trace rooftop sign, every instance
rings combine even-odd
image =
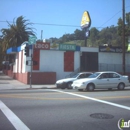
[[[46,50],[50,50],[50,43],[44,42],[46,43],[42,42],[36,42],[36,44],[34,44],[34,49]]]
[[[122,47],[114,46],[99,46],[99,52],[109,52],[118,53],[122,53],[123,52]],[[126,52],[128,52],[127,47],[125,51]]]
[[[59,44],[59,50],[66,51],[75,51],[76,49],[76,45],[74,44]]]

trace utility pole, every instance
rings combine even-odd
[[[42,38],[43,34],[43,30],[41,30],[41,39],[43,42],[43,36]]]
[[[122,48],[123,52],[122,59],[122,66],[123,74],[125,74],[125,0],[122,0],[122,13],[123,21],[122,34],[122,40],[123,38],[122,43]]]

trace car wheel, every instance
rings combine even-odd
[[[60,88],[60,85],[56,84],[56,88]]]
[[[68,82],[70,83],[67,83],[67,87],[68,89],[72,89],[72,85],[71,87],[72,82]]]
[[[86,89],[88,90],[86,91],[93,91],[95,87],[94,84],[90,83],[91,84],[88,84]]]
[[[66,84],[62,84],[61,87],[61,89],[65,89],[66,88]]]
[[[125,84],[123,83],[119,83],[118,88],[118,90],[123,90],[125,88]]]

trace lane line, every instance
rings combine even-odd
[[[118,104],[110,102],[103,100],[98,99],[90,97],[77,94],[68,92],[66,92],[58,90],[49,90],[52,91],[58,92],[71,95],[76,96],[83,98],[88,99],[102,103],[107,104],[113,106],[114,106],[128,110],[130,110],[130,107]]]
[[[0,108],[1,110],[7,118],[12,124],[16,129],[17,130],[30,130],[17,116],[4,104],[0,99]]]
[[[0,97],[8,98],[12,98],[25,99],[29,99],[34,100],[32,99],[39,100],[84,100],[86,99],[78,98],[60,98],[62,97],[56,98],[47,98],[33,97],[29,97],[15,96],[10,96],[12,95],[8,96],[3,96],[5,95],[1,96]]]
[[[33,97],[35,96],[33,95],[30,96],[34,96],[32,97],[29,96],[31,95],[27,95],[23,97],[24,93],[23,95],[19,94],[21,95],[15,94],[9,94],[3,95],[4,94],[0,95],[0,97],[9,98],[14,98],[25,99],[29,99],[44,100],[76,100],[74,99],[81,100],[86,100],[80,97],[78,98],[67,98],[59,97],[55,98],[43,97],[44,98],[40,97]],[[112,99],[118,99],[116,98],[120,99],[118,98],[122,99],[126,98],[130,98],[130,96],[115,96],[113,97],[95,97],[93,98],[100,99],[109,99],[107,100]],[[57,92],[58,95],[62,95],[62,93],[59,93]]]

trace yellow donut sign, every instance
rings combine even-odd
[[[91,23],[91,20],[88,12],[86,10],[83,14],[81,22],[81,28],[89,27]]]

